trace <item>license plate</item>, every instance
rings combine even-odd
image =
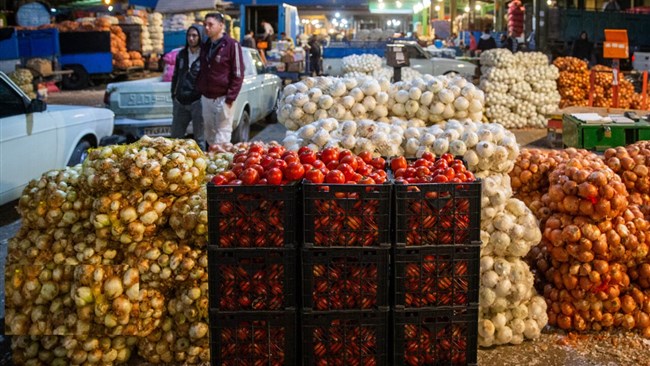
[[[144,134],[150,136],[166,136],[170,135],[170,133],[171,127],[150,127],[148,128],[144,128]]]

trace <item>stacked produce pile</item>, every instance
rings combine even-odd
[[[170,17],[166,17],[163,22],[163,27],[165,31],[184,31],[188,29],[192,25],[194,21],[194,16],[191,12],[187,14],[175,14]]]
[[[8,74],[9,78],[26,94],[32,99],[36,98],[36,95],[34,91],[33,76],[31,72],[27,69],[18,69]]]
[[[355,54],[343,58],[343,69],[345,78],[357,78],[366,76],[370,76],[377,79],[384,78],[390,80],[393,76],[394,72],[393,68],[387,67],[382,67],[382,61],[381,57],[371,54],[363,54],[359,55]],[[412,68],[408,67],[403,67],[401,77],[405,81],[409,81],[422,76],[419,72]]]
[[[512,54],[508,49],[494,49],[481,54],[481,79],[480,88],[486,93],[485,100],[486,107],[485,114],[491,122],[499,123],[508,128],[541,127],[546,126],[546,115],[555,111],[561,98],[557,88],[556,80],[559,75],[557,67],[549,64],[547,56],[539,52],[521,53]]]
[[[395,30],[390,28],[383,30],[380,28],[376,28],[374,29],[366,29],[360,30],[355,33],[354,40],[357,41],[379,41],[386,40],[394,36]]]
[[[540,224],[543,232],[543,242],[530,253],[529,259],[537,271],[538,286],[542,288],[548,305],[549,324],[568,330],[598,330],[619,327],[629,330],[637,329],[650,338],[650,293],[649,288],[650,262],[648,255],[650,240],[646,233],[650,227],[643,204],[647,189],[642,182],[647,171],[643,144],[608,150],[603,161],[595,154],[582,150],[569,149],[556,153],[541,151],[524,151],[517,162],[518,192],[528,196],[529,204],[542,219]],[[529,195],[537,189],[542,195]]]
[[[560,104],[561,108],[572,106],[587,106],[589,101],[590,81],[590,73],[587,62],[573,57],[561,57],[556,59],[553,63],[560,71],[560,75],[558,79],[558,89],[562,97]],[[593,106],[598,107],[608,107],[612,106],[613,91],[612,85],[613,79],[612,69],[602,65],[596,65],[591,69],[596,71],[594,89]],[[620,78],[619,83],[619,108],[627,108],[640,109],[642,101],[641,95],[634,92],[634,87],[631,82],[624,78]]]
[[[209,360],[207,282],[207,205],[204,184],[207,161],[194,141],[144,138],[131,145],[102,147],[92,151],[83,165],[47,172],[40,179],[30,182],[19,201],[18,209],[23,219],[20,231],[9,241],[6,274],[6,333],[13,335],[14,364],[80,364],[84,363],[109,365],[126,362],[135,350],[148,362],[200,363]]]
[[[151,49],[150,53],[158,54],[162,54],[164,52],[164,48],[163,19],[163,14],[155,12],[148,15],[148,21],[148,26],[147,26],[151,44]]]
[[[425,75],[408,82],[400,82],[392,84],[386,79],[376,79],[367,77],[357,78],[333,78],[329,77],[305,78],[300,82],[286,86],[279,102],[278,120],[289,130],[296,130],[321,119],[332,118],[339,120],[355,120],[368,119],[387,123],[391,117],[416,118],[428,123],[435,123],[454,118],[480,121],[482,117],[484,93],[460,76],[437,76]]]
[[[519,0],[515,0],[510,2],[508,6],[507,19],[508,17],[508,31],[512,33],[515,38],[521,36],[524,30],[524,24],[525,8]]]

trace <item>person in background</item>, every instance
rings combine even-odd
[[[289,48],[292,49],[295,47],[295,42],[294,44],[293,38],[292,40],[290,36],[289,38],[285,32],[282,32],[281,35],[281,40],[289,42],[290,44]]]
[[[270,48],[270,44],[273,40],[274,30],[271,24],[265,20],[262,20],[261,23],[260,23],[264,30],[264,40],[268,42]]]
[[[497,48],[496,40],[492,37],[491,32],[491,28],[487,27],[484,31],[480,38],[476,49],[482,52],[492,49]]]
[[[310,71],[317,76],[321,76],[321,55],[322,57],[321,49],[321,45],[318,40],[316,35],[312,35],[308,45],[309,49],[310,63]]]
[[[603,5],[602,10],[603,12],[608,11],[619,11],[622,9],[617,1],[618,0],[607,0]]]
[[[514,37],[512,32],[508,32],[508,35],[503,44],[502,42],[502,48],[505,48],[509,50],[514,53],[517,52],[518,48],[518,42],[516,38]]]
[[[468,49],[471,56],[475,56],[474,55],[477,49],[477,44],[476,39],[473,33],[474,32],[470,32],[469,37],[469,44]]]
[[[528,50],[531,51],[535,51],[536,49],[535,35],[535,31],[532,31],[529,36],[527,40],[528,46]]]
[[[205,15],[206,32],[209,38],[203,45],[201,49],[201,64],[197,86],[202,95],[201,99],[206,140],[211,145],[217,143],[230,143],[233,127],[233,110],[232,105],[238,96],[241,89],[244,77],[244,66],[242,49],[238,42],[224,32],[225,27],[223,14],[218,13],[209,13]]]
[[[572,56],[588,62],[590,63],[593,50],[593,43],[589,42],[588,37],[586,31],[582,31],[578,39],[573,43]]]
[[[256,48],[256,44],[254,36],[254,32],[251,30],[249,30],[246,34],[242,43],[242,46],[255,49]]]
[[[192,121],[194,138],[201,149],[207,152],[204,130],[201,100],[201,95],[198,91],[196,85],[197,77],[199,73],[201,64],[200,59],[202,36],[202,27],[198,25],[193,25],[188,28],[186,35],[186,46],[176,54],[174,71],[171,84],[171,90],[173,102],[173,116],[171,130],[171,138],[184,138],[189,124]]]

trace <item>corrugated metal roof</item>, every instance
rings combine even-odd
[[[193,11],[208,10],[215,9],[217,5],[223,6],[229,3],[219,0],[181,0],[183,1],[175,0],[159,0],[156,6],[155,11],[162,13],[180,13]]]

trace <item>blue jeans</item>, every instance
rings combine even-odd
[[[202,150],[207,150],[204,129],[203,117],[201,101],[200,99],[190,104],[184,105],[174,99],[173,102],[173,117],[171,129],[171,138],[185,138],[187,129],[190,122],[192,122],[192,126],[194,139]]]

